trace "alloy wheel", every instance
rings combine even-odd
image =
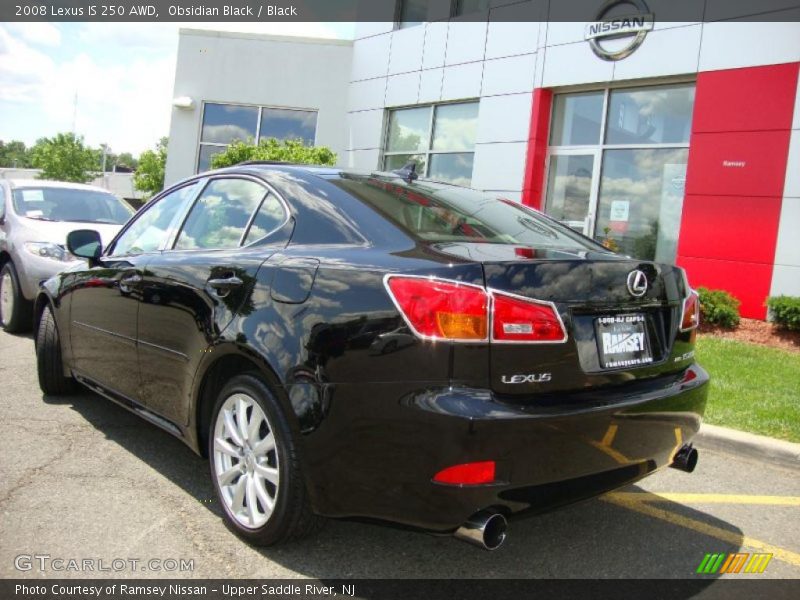
[[[260,528],[267,523],[275,507],[279,484],[279,458],[272,427],[264,411],[255,399],[245,393],[235,393],[226,399],[218,412],[214,429],[213,452],[214,470],[217,484],[228,514],[241,526],[250,529]]]
[[[13,316],[14,304],[14,288],[11,273],[6,271],[0,279],[0,323],[4,323]]]

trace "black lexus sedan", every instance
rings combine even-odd
[[[506,535],[506,516],[532,514],[621,487],[669,465],[691,472],[698,456],[689,443],[700,426],[709,377],[693,360],[699,301],[679,267],[620,256],[530,208],[465,188],[417,179],[413,170],[372,174],[286,164],[247,163],[190,178],[164,191],[141,210],[104,249],[96,232],[84,229],[69,234],[69,251],[87,260],[45,282],[36,301],[36,348],[41,389],[47,394],[66,394],[77,382],[135,412],[209,458],[211,477],[228,525],[243,538],[259,546],[279,543],[314,531],[326,517],[378,520],[434,533],[452,534],[487,548],[499,547]]]

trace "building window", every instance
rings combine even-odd
[[[389,115],[383,168],[387,171],[399,169],[410,162],[416,163],[418,175],[441,181],[469,187],[471,182],[479,102],[470,102],[417,107],[390,111]]]
[[[397,7],[397,24],[398,28],[407,28],[422,24],[427,19],[428,5],[428,0],[399,0]]]
[[[477,12],[482,12],[488,10],[489,6],[489,0],[454,0],[452,7],[452,13],[454,17],[465,15]]]
[[[209,169],[211,159],[214,155],[224,151],[228,145],[235,140],[246,141],[261,140],[272,137],[279,140],[294,139],[302,140],[305,145],[315,144],[317,117],[317,111],[293,109],[211,103],[205,103],[204,107],[199,151],[197,165],[197,172],[201,172]]]
[[[595,91],[557,95],[554,100],[548,168],[546,208],[547,213],[618,251],[641,259],[674,262],[677,250],[677,239],[682,211],[695,87],[693,83]]]

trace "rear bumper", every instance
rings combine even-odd
[[[333,395],[331,411],[319,429],[305,438],[314,506],[318,513],[328,516],[373,518],[438,532],[451,532],[477,511],[492,507],[507,514],[539,511],[594,496],[637,480],[669,464],[678,448],[692,439],[699,429],[706,402],[708,375],[695,364],[682,373],[605,390],[575,394],[549,406],[515,405],[503,402],[487,390],[456,388],[400,389],[400,384],[373,384],[339,386]],[[446,466],[481,460],[497,461],[497,483],[490,485],[457,487],[432,483],[432,476]]]

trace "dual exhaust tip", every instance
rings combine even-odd
[[[454,537],[487,550],[496,550],[505,542],[507,535],[507,520],[501,513],[484,510],[476,513],[454,532]],[[670,466],[685,472],[690,473],[694,471],[697,465],[699,453],[691,444],[686,444],[676,453]]]
[[[695,469],[698,461],[699,455],[697,450],[690,444],[686,444],[680,448],[678,452],[676,453],[670,466],[677,469],[691,474]]]
[[[487,550],[494,550],[500,547],[504,542],[506,538],[507,526],[507,520],[502,514],[485,510],[477,513],[471,517],[460,527],[455,531],[454,536],[459,539]]]

